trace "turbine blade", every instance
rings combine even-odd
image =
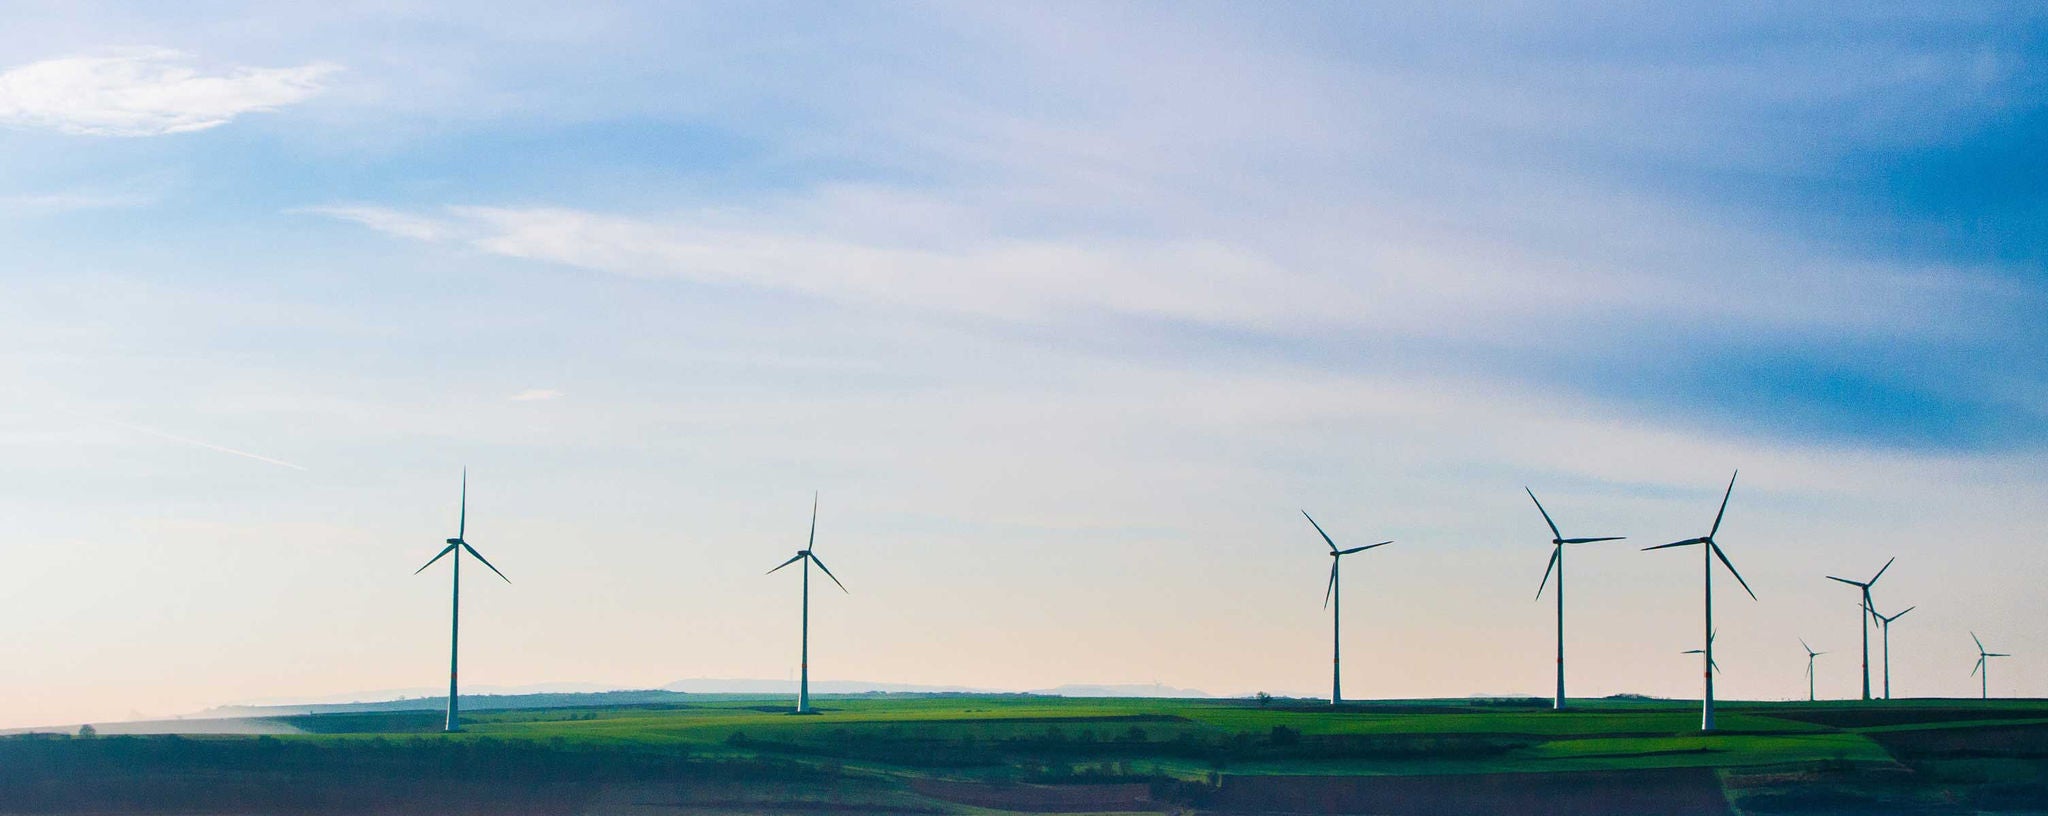
[[[1725,515],[1725,511],[1732,493],[1732,489],[1736,478],[1740,474],[1738,469],[1731,477],[1723,502],[1718,512],[1714,523],[1707,538],[1711,539],[1718,534],[1718,529]]]
[[[458,534],[457,538],[462,540],[466,535],[466,465],[462,470],[461,493],[459,511]]]
[[[1986,658],[1980,654],[1980,657],[1973,667],[1971,674],[1974,677],[1985,664]]]
[[[1887,562],[1879,571],[1868,583],[1868,585],[1874,585],[1889,568],[1897,558],[1893,557],[1887,561]]]
[[[1338,568],[1334,558],[1326,588],[1326,596],[1322,606],[1327,609],[1334,592],[1334,589],[1337,583]]]
[[[1757,599],[1753,591],[1725,555],[1721,548],[1716,544],[1708,542],[1710,548],[1714,554],[1743,587],[1753,600]]]
[[[839,581],[815,554],[808,554],[811,562],[818,566],[833,582],[841,588],[843,592],[850,594],[850,591],[845,588],[843,584]]]
[[[1699,538],[1695,538],[1666,544],[1642,548],[1642,551],[1647,551],[1704,543],[1705,539]]]
[[[809,536],[807,542],[806,551],[813,549],[815,544],[815,534],[818,506],[818,493],[814,490],[814,504]]]
[[[1535,596],[1536,599],[1540,599],[1547,584],[1548,579],[1556,566],[1561,555],[1561,547],[1554,546],[1552,555],[1547,564],[1545,573],[1542,580],[1539,584],[1539,588]]]
[[[1917,605],[1908,608],[1894,615],[1891,619],[1895,620],[1901,617],[1917,608]]]
[[[1697,649],[1687,650],[1681,653],[1683,654],[1704,654],[1703,650]]]
[[[1315,528],[1318,533],[1322,536],[1333,552],[1338,551],[1338,548],[1333,541],[1314,519],[1303,510],[1304,517],[1308,519]]]
[[[1980,639],[1972,632],[1970,633],[1981,653],[1984,649]]]
[[[1810,655],[1814,653],[1808,644],[1801,637],[1799,641],[1804,649],[1809,652]]]
[[[1390,540],[1368,545],[1338,551],[1339,555],[1353,554],[1389,544],[1394,543]]]
[[[1984,657],[1994,657],[2013,656],[2007,653],[1987,653]]]
[[[458,545],[451,543],[415,572],[416,575],[423,571],[454,550]]]
[[[1529,488],[1525,486],[1525,490],[1536,505],[1550,529],[1552,530],[1554,538],[1562,538],[1562,534],[1540,502]]]
[[[800,560],[804,557],[804,554],[800,553],[763,574],[771,574]]]
[[[1867,584],[1833,576],[1827,576],[1828,579],[1859,587],[1867,588]]]
[[[469,553],[488,568],[489,568],[508,584],[511,583],[507,577],[470,545],[465,542],[460,545]]]
[[[1563,539],[1561,543],[1570,544],[1578,544],[1599,542],[1617,540],[1625,540],[1626,537],[1620,537],[1599,537],[1583,538]]]

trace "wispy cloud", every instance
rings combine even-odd
[[[341,68],[329,62],[282,68],[232,66],[207,72],[192,55],[176,50],[153,48],[128,50],[102,55],[65,57],[26,64],[0,73],[0,124],[50,129],[72,134],[111,136],[152,136],[202,130],[225,124],[242,114],[271,110],[305,100],[322,92],[326,78]]]
[[[109,423],[128,430],[168,440],[246,458],[265,463],[303,471],[307,468],[288,462],[257,454],[165,432],[147,427],[114,421]]]
[[[289,212],[325,216],[358,224],[386,234],[422,241],[436,241],[452,233],[451,225],[442,221],[382,207],[362,205],[330,205],[296,208]]]
[[[22,216],[45,215],[90,210],[127,208],[145,206],[157,200],[155,195],[136,193],[105,193],[85,191],[55,193],[0,195],[0,215]]]
[[[524,402],[535,401],[546,401],[558,399],[565,395],[563,391],[555,389],[528,389],[513,395],[508,399],[512,401]]]
[[[1066,236],[1017,237],[968,229],[942,236],[893,234],[858,222],[813,219],[816,201],[802,200],[772,212],[630,215],[557,207],[449,206],[428,215],[366,204],[300,208],[408,239],[457,244],[489,254],[644,279],[668,279],[787,292],[825,299],[1019,321],[1043,321],[1074,314],[1107,313],[1293,335],[1365,329],[1406,336],[1496,338],[1507,325],[1541,325],[1554,334],[1560,319],[1591,316],[1645,320],[1662,316],[1711,314],[1747,325],[1852,332],[1924,327],[1959,301],[1991,295],[1955,269],[1907,270],[1844,266],[1792,244],[1751,248],[1753,265],[1704,282],[1689,269],[1623,268],[1609,263],[1569,269],[1546,254],[1456,231],[1330,237]],[[859,207],[867,198],[827,189],[816,196],[840,207]],[[1711,230],[1671,227],[1668,241],[1707,242]],[[904,208],[909,192],[883,196],[885,207]],[[1790,264],[1804,267],[1796,277],[1770,271]]]

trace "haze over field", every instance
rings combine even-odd
[[[762,5],[335,4],[328,8],[24,3],[0,6],[0,609],[0,727],[176,715],[229,702],[432,686],[446,675],[446,574],[407,575],[455,533],[458,471],[470,467],[468,536],[514,583],[471,582],[464,594],[463,679],[480,687],[572,682],[651,688],[681,677],[786,677],[796,669],[796,587],[760,573],[803,546],[811,490],[822,491],[817,549],[853,592],[812,596],[812,678],[1005,690],[1091,682],[1316,695],[1329,683],[1324,551],[1304,507],[1344,546],[1397,541],[1345,565],[1345,695],[1358,698],[1549,692],[1553,617],[1534,597],[1550,537],[1522,489],[1530,485],[1565,529],[1631,538],[1571,553],[1571,693],[1692,696],[1698,688],[1698,556],[1635,549],[1702,533],[1732,468],[1743,472],[1719,540],[1760,598],[1716,605],[1723,699],[1804,698],[1807,640],[1823,698],[1855,694],[1856,597],[1824,575],[1866,576],[1897,555],[1875,597],[1880,612],[1918,605],[1890,634],[1896,693],[1974,697],[1972,629],[2001,653],[1992,695],[2048,696],[2048,457],[2047,9],[2025,5],[1824,4],[1703,16],[1657,3],[1445,12],[1434,4]]]

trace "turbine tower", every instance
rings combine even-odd
[[[1859,616],[1859,624],[1862,634],[1862,700],[1867,701],[1871,699],[1870,684],[1870,669],[1868,655],[1868,638],[1870,622],[1866,615],[1875,615],[1871,597],[1871,588],[1895,560],[1894,556],[1868,582],[1860,582],[1833,576],[1827,576],[1832,580],[1860,588],[1863,609]]]
[[[459,731],[457,670],[458,660],[460,593],[462,552],[467,552],[509,584],[509,579],[470,545],[466,541],[466,467],[463,472],[457,536],[446,540],[447,546],[414,573],[417,575],[444,557],[452,554],[451,631],[450,674],[445,732]]]
[[[816,493],[814,491],[814,504],[809,537],[806,547],[789,559],[766,573],[770,574],[794,563],[803,561],[800,669],[800,682],[796,714],[814,714],[809,704],[808,683],[808,607],[809,567],[814,564],[845,593],[846,589],[814,553],[816,523],[818,506]]]
[[[1525,486],[1525,491],[1536,505],[1553,534],[1553,552],[1536,596],[1540,598],[1553,570],[1557,573],[1557,587],[1554,593],[1557,607],[1557,627],[1556,688],[1554,700],[1554,710],[1562,710],[1566,703],[1564,656],[1564,571],[1562,561],[1563,545],[1568,544],[1580,544],[1624,539],[1626,537],[1563,538],[1557,526],[1530,489]]]
[[[1995,657],[2004,657],[2012,655],[2001,653],[1992,653],[1985,650],[1981,640],[1971,631],[1971,636],[1976,643],[1979,653],[1979,658],[1972,670],[1972,675],[1978,675],[1981,669],[1982,674],[1980,680],[1980,697],[1988,700],[1988,659]]]
[[[1716,542],[1715,537],[1722,522],[1738,471],[1731,478],[1722,505],[1707,536],[1644,548],[1644,551],[1701,544],[1703,550],[1704,586],[1704,626],[1705,646],[1700,652],[1703,656],[1703,676],[1702,731],[1714,730],[1713,672],[1715,666],[1712,656],[1714,631],[1712,609],[1712,562],[1717,558],[1738,581],[1754,601],[1756,596],[1732,565]]]
[[[1329,546],[1332,559],[1329,579],[1326,590],[1325,607],[1331,610],[1333,619],[1333,653],[1332,668],[1333,672],[1331,702],[1333,706],[1341,704],[1341,594],[1339,590],[1339,566],[1342,557],[1389,544],[1391,540],[1348,549],[1340,549],[1314,519],[1303,510],[1303,514]]]
[[[1802,638],[1799,642],[1809,655],[1809,664],[1806,672],[1809,680],[1809,703],[1816,700],[1814,688],[1815,671],[1814,666],[1814,658],[1828,652],[1819,652],[1811,649]]]
[[[1888,617],[1876,612],[1873,607],[1869,613],[1880,622],[1882,635],[1883,655],[1883,697],[1886,701],[1891,699],[1889,676],[1889,626],[1891,622],[1903,616],[1917,607],[1908,608]]]

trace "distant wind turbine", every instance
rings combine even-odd
[[[1876,612],[1873,607],[1869,613],[1880,622],[1882,634],[1883,654],[1883,699],[1888,700],[1892,698],[1889,681],[1889,626],[1891,622],[1903,616],[1918,606],[1908,608],[1888,617]]]
[[[1809,662],[1806,673],[1809,681],[1809,702],[1816,701],[1814,686],[1815,672],[1813,659],[1828,652],[1812,650],[1802,638],[1800,641],[1802,646],[1808,654]]]
[[[1715,635],[1709,635],[1707,650],[1696,649],[1683,651],[1681,654],[1700,654],[1705,656],[1709,671],[1717,674],[1721,671],[1711,655],[1711,646],[1714,639]]]
[[[1972,631],[1971,636],[1976,643],[1979,653],[1979,658],[1972,670],[1972,675],[1978,675],[1981,669],[1980,688],[1980,695],[1982,699],[1988,699],[1988,659],[1995,657],[2004,657],[2012,655],[2001,653],[1993,653],[1986,651],[1981,641]]]
[[[802,628],[800,662],[799,691],[796,714],[812,714],[808,693],[808,607],[809,567],[814,564],[844,592],[848,591],[814,553],[817,512],[818,506],[816,493],[814,493],[814,505],[809,538],[805,549],[799,551],[791,558],[767,572],[770,574],[794,563],[803,562],[802,602]]]
[[[1564,544],[1580,544],[1624,539],[1626,537],[1563,538],[1557,526],[1531,490],[1525,486],[1525,491],[1536,505],[1553,534],[1553,552],[1536,596],[1539,600],[1554,570],[1557,576],[1557,586],[1554,592],[1557,610],[1556,638],[1557,642],[1555,709],[1562,710],[1566,703],[1564,656],[1564,572],[1562,558]]]
[[[1342,557],[1389,544],[1391,540],[1348,549],[1340,549],[1314,519],[1303,510],[1303,514],[1329,546],[1332,559],[1330,574],[1326,589],[1325,608],[1331,609],[1333,620],[1333,672],[1331,702],[1333,706],[1341,704],[1341,596],[1339,584],[1339,566]]]
[[[1868,636],[1871,623],[1867,615],[1875,615],[1871,597],[1871,588],[1897,558],[1888,559],[1884,566],[1867,582],[1860,582],[1828,575],[1829,579],[1860,588],[1863,609],[1859,616],[1859,625],[1862,635],[1862,700],[1871,700],[1870,681],[1870,670],[1868,650]]]
[[[415,576],[452,552],[451,639],[450,671],[445,730],[450,732],[459,731],[458,707],[457,660],[458,656],[461,571],[462,551],[467,552],[509,584],[508,578],[466,542],[466,467],[463,472],[457,536],[446,540],[446,547],[415,572]]]
[[[1712,609],[1712,563],[1717,557],[1755,601],[1755,596],[1716,542],[1715,538],[1724,516],[1738,471],[1731,478],[1724,499],[1708,535],[1701,537],[1645,548],[1651,550],[1702,544],[1704,575],[1704,604],[1705,646],[1700,652],[1704,658],[1703,674],[1704,688],[1702,707],[1702,731],[1714,730],[1714,700],[1713,693],[1714,665],[1712,654],[1714,631]]]

